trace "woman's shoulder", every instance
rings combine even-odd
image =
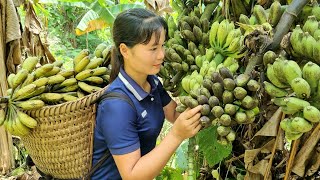
[[[116,107],[120,107],[121,109],[126,108],[132,106],[133,103],[129,95],[125,86],[120,83],[114,81],[110,84],[100,99],[99,106],[102,107],[108,106],[110,108]],[[108,93],[108,97],[107,95]]]
[[[114,92],[125,93],[125,87],[123,83],[117,79],[115,79],[112,83],[108,85],[108,87],[105,92],[105,93]]]

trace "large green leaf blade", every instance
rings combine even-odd
[[[101,19],[105,20],[107,24],[113,24],[115,17],[121,12],[128,9],[137,8],[143,8],[144,6],[143,4],[139,3],[136,3],[132,4],[119,4],[106,8],[92,9],[95,10]]]
[[[93,8],[87,12],[80,21],[78,25],[77,24],[76,33],[77,35],[81,35],[86,33],[92,31],[108,27],[112,25],[116,16],[121,12],[128,9],[135,8],[142,8],[145,6],[144,5],[140,3],[128,4],[120,4],[105,8],[98,4],[100,3],[94,3],[91,8]]]
[[[225,145],[220,144],[217,140],[218,135],[217,132],[217,128],[216,126],[212,126],[210,127],[202,130],[198,133],[197,137],[199,148],[199,150],[203,152],[203,154],[209,165],[211,167],[215,165],[221,161],[225,158],[229,156],[232,151],[232,146],[231,144]]]
[[[89,10],[82,18],[77,26],[77,29],[79,29],[83,31],[85,31],[87,28],[88,22],[90,22],[91,21],[99,18],[98,14],[92,10]]]

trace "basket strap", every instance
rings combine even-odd
[[[120,99],[124,100],[129,103],[131,107],[132,107],[136,110],[135,106],[131,99],[126,95],[122,93],[116,92],[110,92],[103,94],[97,101],[98,104],[100,104],[103,100],[108,99]],[[109,150],[107,149],[106,153],[104,155],[90,170],[82,179],[83,180],[89,180],[91,176],[98,168],[102,166],[102,165],[107,159],[110,155],[111,155]]]
[[[107,150],[107,151],[101,159],[99,159],[99,161],[92,167],[88,173],[89,174],[87,174],[81,179],[84,180],[89,180],[91,176],[98,168],[102,166],[102,165],[110,155],[111,155],[109,150]]]
[[[100,103],[105,99],[120,99],[124,100],[129,103],[132,108],[136,109],[134,104],[130,98],[126,95],[122,93],[116,92],[108,92],[104,94],[98,99],[98,101],[96,102]]]

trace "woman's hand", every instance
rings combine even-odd
[[[188,108],[183,112],[181,113],[174,123],[172,129],[172,133],[178,138],[182,141],[183,140],[194,136],[201,128],[200,120],[199,119],[201,115],[200,111],[202,108],[202,106],[200,105],[192,109]]]

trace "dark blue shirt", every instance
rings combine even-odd
[[[125,94],[131,99],[135,106],[135,110],[127,101],[120,99],[107,99],[100,103],[97,110],[96,123],[94,134],[93,165],[103,156],[108,148],[113,155],[120,155],[132,152],[140,148],[142,156],[148,153],[155,147],[157,138],[163,125],[164,119],[164,114],[163,107],[167,105],[171,100],[171,98],[165,90],[157,77],[152,75],[148,76],[147,79],[151,86],[151,92],[147,93],[121,68],[118,76],[110,85],[107,91],[119,92]],[[94,180],[110,180],[121,179],[120,175],[113,158],[110,156],[94,174],[91,178]]]

